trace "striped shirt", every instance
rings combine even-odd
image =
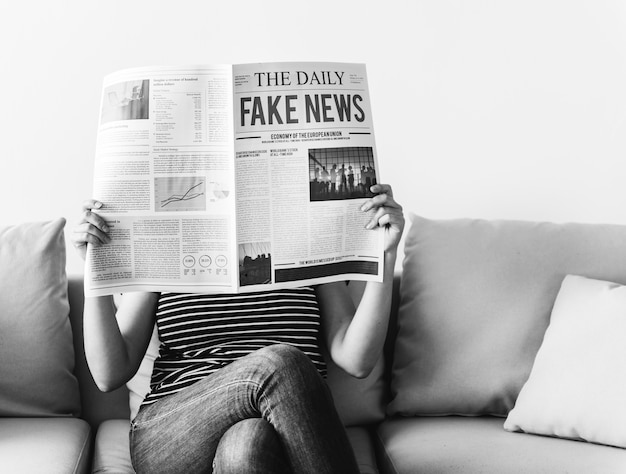
[[[150,386],[151,390],[143,403],[147,404],[179,391],[236,360],[260,348],[275,344],[289,344],[298,348],[308,355],[322,375],[326,376],[326,366],[319,346],[320,312],[314,289],[310,287],[278,290],[253,293],[219,295],[163,293],[160,297],[157,310],[157,327],[161,344],[158,357],[155,361]]]

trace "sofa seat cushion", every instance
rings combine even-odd
[[[118,419],[116,420],[107,420],[100,425],[96,436],[93,471],[94,474],[101,473],[134,474],[130,458],[129,443],[129,421]],[[361,474],[377,474],[378,472],[371,433],[365,427],[351,427],[346,430],[355,451]]]
[[[107,473],[132,474],[135,472],[131,464],[129,445],[129,430],[130,424],[128,420],[122,419],[113,419],[102,422],[99,427],[96,435],[93,468],[93,473]]]
[[[374,446],[372,438],[372,434],[366,427],[348,427],[346,430],[356,456],[359,469],[361,474],[375,474],[379,472],[377,464]]]
[[[475,474],[518,474],[522,472],[530,474],[584,474],[595,473],[614,474],[626,472],[626,450],[588,443],[528,434],[506,432],[502,427],[503,419],[495,417],[469,417],[450,416],[438,417],[394,418],[385,421],[378,428],[376,440],[382,472],[388,474],[435,474]]]
[[[22,474],[43,473],[54,474],[85,473],[90,472],[91,440],[90,425],[82,419],[66,417],[56,417],[52,418],[0,418],[0,473]]]

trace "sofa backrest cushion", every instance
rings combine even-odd
[[[385,387],[384,372],[385,368],[383,356],[381,357],[369,376],[363,379],[357,379],[349,375],[334,364],[327,354],[325,354],[328,368],[327,382],[332,392],[335,405],[344,425],[349,426],[361,425],[380,422],[384,419],[384,407]],[[136,415],[143,399],[149,390],[149,384],[154,361],[158,355],[159,342],[157,331],[154,330],[148,349],[137,373],[128,383],[131,419]],[[351,282],[348,288],[352,298],[357,304],[360,299],[364,288],[362,282]]]
[[[78,385],[74,372],[74,352],[70,322],[65,269],[66,259],[64,233],[65,219],[58,219],[51,222],[28,223],[0,228],[0,417],[34,416],[76,415],[81,411]]]
[[[486,414],[506,416],[513,407],[522,385],[526,382],[549,321],[550,314],[564,276],[573,274],[626,284],[626,226],[609,225],[537,223],[516,221],[454,220],[431,220],[412,215],[412,225],[406,239],[391,384],[392,399],[387,408],[388,413],[405,415]]]

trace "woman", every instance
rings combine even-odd
[[[151,390],[131,424],[130,442],[133,465],[138,473],[206,472],[233,473],[345,473],[358,472],[354,455],[323,378],[323,362],[313,360],[320,350],[300,349],[295,345],[257,341],[253,331],[241,331],[249,335],[233,349],[228,339],[230,332],[220,332],[233,313],[228,309],[203,321],[200,332],[194,310],[217,307],[248,311],[242,295],[198,295],[190,296],[138,292],[125,294],[117,309],[111,297],[86,298],[84,314],[85,353],[94,379],[101,390],[108,391],[123,385],[135,374],[144,355],[155,323],[159,330],[161,346],[152,377]],[[359,307],[355,309],[344,282],[323,284],[316,287],[290,290],[290,298],[270,296],[276,292],[263,292],[245,296],[276,309],[270,318],[293,313],[293,307],[305,307],[297,319],[315,326],[318,316],[325,343],[334,362],[351,375],[361,378],[369,374],[380,355],[386,334],[391,301],[392,282],[398,244],[404,227],[402,208],[393,198],[391,186],[375,185],[371,189],[375,195],[363,204],[361,212],[374,211],[365,229],[383,228],[385,235],[384,282],[367,282]],[[84,260],[87,244],[104,245],[110,241],[105,220],[93,210],[103,205],[90,199],[83,204],[84,213],[72,236],[73,243]],[[283,301],[293,298],[300,302],[294,306]]]

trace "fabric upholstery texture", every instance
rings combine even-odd
[[[96,437],[95,444],[93,466],[93,474],[102,473],[131,474],[135,473],[131,461],[129,443],[129,434],[130,424],[128,420],[113,419],[105,421],[99,426]]]
[[[38,222],[0,228],[0,416],[45,416],[78,414],[80,410],[78,383],[74,374],[74,352],[70,322],[65,269],[66,259],[64,233],[65,219],[58,219],[50,222]]]
[[[89,472],[91,461],[91,449],[92,445],[91,430],[89,425],[85,420],[68,417],[47,417],[45,418],[0,418],[0,472],[15,474],[47,473],[52,474],[69,474]]]
[[[626,448],[626,287],[609,282],[568,275],[564,280],[552,313],[550,323],[528,379],[521,391],[514,408],[509,414],[504,426],[508,430],[577,439]]]
[[[447,416],[439,417],[389,418],[378,427],[376,441],[381,472],[387,474],[542,474],[616,474],[626,472],[626,450],[575,441],[505,431],[502,427],[502,418],[489,416],[475,417]]]
[[[506,416],[513,406],[522,386],[526,381],[548,324],[552,307],[564,276],[574,274],[626,284],[626,226],[591,224],[564,224],[460,219],[452,220],[431,220],[411,215],[412,224],[406,238],[391,385],[392,399],[387,408],[388,413],[405,415],[486,414]]]

